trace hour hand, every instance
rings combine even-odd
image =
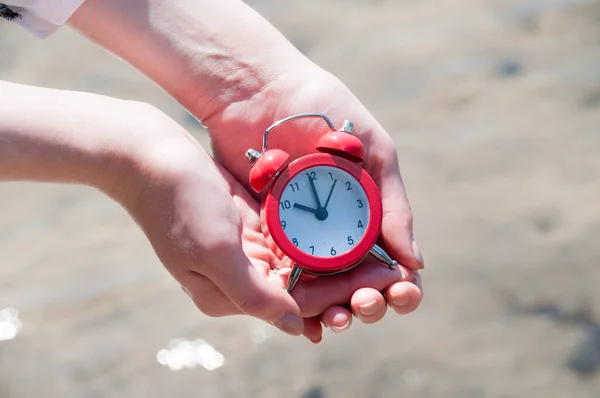
[[[317,213],[317,209],[315,209],[296,203],[294,203],[293,207],[298,209],[302,210],[315,214]]]

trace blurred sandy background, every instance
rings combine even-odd
[[[600,396],[600,22],[600,0],[381,0],[377,1],[257,0],[250,2],[308,56],[340,77],[382,122],[397,141],[403,173],[415,215],[416,236],[426,258],[425,299],[419,311],[404,318],[390,314],[376,326],[355,323],[351,331],[340,335],[327,334],[319,346],[274,332],[249,318],[210,319],[200,314],[163,269],[140,231],[121,208],[90,188],[16,183],[0,184],[0,308],[16,308],[22,327],[14,339],[0,342],[0,398],[47,397],[283,397],[314,398],[353,397],[494,398],[596,398]],[[29,84],[88,91],[154,103],[186,126],[206,145],[206,135],[179,106],[135,71],[65,28],[43,42],[5,21],[0,25],[0,79]],[[208,365],[174,371],[158,362],[156,354],[175,338],[205,341],[221,354],[207,353]]]

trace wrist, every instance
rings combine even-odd
[[[172,199],[171,195],[180,185],[192,180],[202,180],[207,192],[227,191],[227,186],[220,177],[219,170],[210,156],[193,136],[159,109],[144,103],[134,103],[129,111],[130,117],[135,120],[128,128],[127,136],[111,147],[104,160],[103,179],[100,189],[131,212],[137,220],[155,217],[161,206]]]
[[[238,104],[256,101],[260,102],[276,100],[276,93],[284,86],[296,81],[305,80],[307,76],[318,73],[319,69],[316,65],[302,55],[291,45],[283,45],[277,51],[269,50],[258,51],[251,55],[245,54],[232,55],[236,58],[215,59],[213,63],[215,72],[208,76],[203,74],[198,75],[187,88],[186,93],[179,95],[180,102],[203,123],[207,123],[211,118]]]
[[[250,100],[287,75],[298,74],[314,65],[299,51],[274,27],[244,2],[239,0],[185,0],[178,2],[169,2],[150,0],[132,0],[125,3],[119,0],[86,0],[69,21],[70,25],[89,38],[123,59],[148,76],[203,122],[230,105]]]
[[[102,166],[93,177],[95,186],[128,209],[134,208],[151,187],[165,186],[192,170],[197,171],[207,154],[199,149],[199,144],[186,130],[157,108],[145,103],[127,102],[122,114],[128,117],[127,123],[122,125],[122,129],[111,131],[111,137],[101,156]]]

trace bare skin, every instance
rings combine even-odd
[[[93,41],[117,55],[148,76],[173,96],[208,128],[216,161],[246,188],[249,166],[242,154],[249,147],[259,148],[262,133],[266,127],[279,118],[306,111],[326,113],[338,124],[343,118],[353,120],[367,151],[365,166],[375,179],[382,193],[384,208],[382,245],[411,273],[404,282],[393,281],[382,287],[359,284],[351,296],[338,304],[351,302],[350,310],[363,322],[376,322],[385,315],[386,300],[380,292],[387,290],[387,302],[399,313],[409,313],[417,307],[421,299],[421,288],[410,281],[420,280],[415,272],[423,267],[423,261],[412,235],[412,215],[403,185],[393,142],[385,131],[347,88],[341,82],[305,57],[275,28],[243,2],[238,0],[183,0],[177,1],[133,0],[126,3],[116,0],[87,0],[71,19],[69,24]],[[321,132],[314,123],[308,135],[306,125],[292,125],[276,144],[298,156],[313,147],[315,139]],[[192,297],[217,296],[231,302],[231,311],[240,305],[230,298],[231,290],[209,278],[196,282],[187,289]],[[321,315],[322,320],[338,319],[337,325],[350,325],[352,313],[345,307],[333,305]],[[285,300],[255,296],[253,307],[265,312],[281,307]],[[290,137],[297,137],[298,132],[306,139],[294,141],[294,146],[288,145]],[[366,312],[359,309],[368,305],[372,308]],[[273,270],[272,261],[265,263]]]
[[[375,323],[384,317],[388,304],[400,315],[415,311],[423,296],[418,271],[424,264],[412,236],[412,216],[400,174],[395,147],[386,132],[341,82],[305,58],[278,31],[241,1],[224,1],[87,0],[68,22],[78,31],[127,61],[170,93],[209,127],[216,163],[182,128],[151,107],[134,102],[124,115],[120,100],[108,125],[93,113],[97,97],[84,102],[81,93],[48,93],[64,97],[51,99],[59,106],[55,112],[71,108],[71,125],[48,117],[36,123],[23,121],[27,112],[43,112],[41,102],[34,109],[24,103],[20,119],[3,118],[0,133],[2,156],[0,162],[0,178],[82,183],[96,186],[123,205],[145,232],[162,262],[203,313],[216,317],[244,313],[270,322],[292,335],[303,334],[313,342],[321,341],[322,324],[337,332],[349,328],[353,314],[364,323]],[[300,284],[291,298],[282,289],[285,278],[280,256],[268,248],[258,226],[258,196],[249,194],[247,183],[248,164],[242,153],[249,147],[259,148],[263,129],[282,116],[309,111],[326,113],[338,124],[343,118],[352,120],[366,149],[365,166],[377,183],[383,196],[384,216],[381,244],[402,266],[393,271],[380,264],[363,264],[349,273]],[[309,151],[322,131],[315,123],[295,125],[282,132],[274,144],[298,156]],[[73,119],[73,106],[93,120]],[[34,89],[12,86],[14,91]]]

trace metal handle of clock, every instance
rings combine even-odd
[[[298,114],[287,117],[276,122],[266,129],[263,136],[263,143],[262,152],[264,152],[267,148],[268,134],[276,128],[284,124],[293,120],[304,118],[320,118],[325,121],[332,131],[336,130],[335,126],[332,122],[326,115],[317,113],[305,113],[301,114]]]

